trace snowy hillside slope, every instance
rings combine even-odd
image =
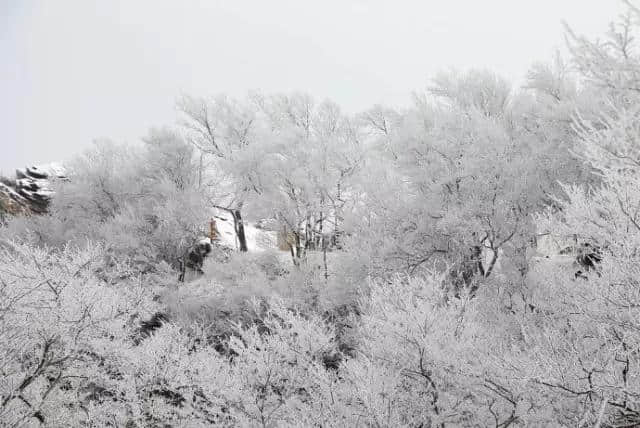
[[[277,250],[277,232],[265,230],[257,227],[256,223],[244,221],[245,234],[247,241],[248,252],[262,252],[268,250]],[[238,244],[234,228],[234,221],[231,214],[223,210],[217,209],[213,209],[212,213],[214,218],[219,235],[218,242],[222,245],[237,250]]]

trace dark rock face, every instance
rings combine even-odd
[[[186,272],[189,271],[193,271],[200,275],[204,274],[203,268],[204,260],[212,251],[213,247],[210,238],[202,238],[194,246],[193,245],[179,261],[180,265],[180,270],[179,281],[184,283]]]
[[[49,203],[53,194],[52,185],[52,180],[67,180],[63,167],[55,165],[44,167],[34,166],[16,170],[16,175],[15,180],[5,179],[0,182],[0,210],[12,215],[25,214],[42,214],[46,212]]]
[[[584,267],[587,270],[591,270],[596,268],[597,264],[602,261],[602,250],[599,246],[588,243],[583,243],[580,248],[576,256],[576,260],[580,266]]]
[[[164,323],[168,322],[170,318],[168,314],[164,312],[155,312],[150,319],[141,321],[139,327],[135,333],[133,339],[134,344],[138,345],[141,341],[150,336],[158,329],[162,327]]]
[[[12,187],[3,182],[0,182],[0,215],[5,214],[13,215],[26,214],[30,213],[29,201],[22,196]]]
[[[598,275],[600,275],[597,271],[597,266],[602,260],[603,255],[602,248],[596,245],[593,245],[589,243],[582,243],[580,247],[578,248],[576,256],[576,262],[581,269],[575,272],[574,278],[588,279],[586,272],[595,271]]]
[[[204,273],[202,270],[205,258],[211,253],[212,249],[212,245],[209,239],[202,239],[192,248],[191,248],[187,255],[187,259],[185,263],[186,267],[191,269],[200,273]]]

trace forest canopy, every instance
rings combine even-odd
[[[345,114],[338,104],[302,93],[268,94],[256,91],[238,99],[227,95],[185,95],[176,100],[177,123],[151,129],[138,146],[100,140],[65,166],[65,178],[52,179],[45,213],[8,209],[20,199],[0,201],[0,426],[175,427],[223,426],[504,427],[531,426],[640,427],[640,54],[637,43],[640,10],[629,2],[627,15],[615,22],[601,39],[591,40],[566,28],[569,55],[533,65],[519,88],[487,69],[438,73],[404,110],[378,104],[356,115]]]

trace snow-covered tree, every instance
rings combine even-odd
[[[143,148],[101,141],[68,164],[69,180],[57,183],[49,214],[13,219],[3,233],[41,245],[61,248],[68,244],[83,245],[88,241],[100,241],[120,256],[138,258],[142,269],[151,268],[160,259],[172,265],[204,230],[208,217],[205,204],[206,199],[196,188],[195,163],[191,147],[170,130],[151,131]]]
[[[256,117],[258,108],[250,97],[240,100],[222,95],[219,95],[211,99],[185,96],[177,104],[183,115],[182,125],[186,132],[186,138],[200,151],[199,182],[201,187],[203,178],[207,175],[206,166],[217,179],[215,184],[224,190],[217,189],[210,203],[233,214],[234,226],[241,252],[248,251],[242,215],[242,209],[248,197],[255,193],[261,194],[261,184],[256,174],[260,161],[260,149],[256,149],[257,145],[262,139],[260,124]]]
[[[338,246],[342,228],[343,214],[352,198],[351,178],[359,168],[363,156],[360,144],[357,126],[344,115],[336,104],[328,101],[316,105],[309,96],[301,94],[266,96],[260,99],[261,110],[271,130],[265,149],[264,168],[271,177],[265,179],[265,196],[261,203],[277,215],[286,231],[295,237],[292,252],[295,264],[304,258],[304,253],[310,249],[321,249],[326,251],[329,246]]]
[[[67,248],[58,252],[3,241],[0,251],[0,350],[0,420],[4,426],[77,426],[86,420],[86,406],[91,406],[89,394],[101,394],[96,385],[99,377],[117,380],[120,362],[108,358],[112,350],[123,346],[127,322],[131,314],[150,304],[150,293],[134,281],[115,287],[105,283],[96,276],[95,270],[103,266],[104,250],[93,245],[78,250]],[[125,267],[121,265],[119,274],[125,274]]]

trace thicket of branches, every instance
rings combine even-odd
[[[251,93],[245,99],[184,97],[178,103],[181,116],[177,127],[152,130],[139,148],[102,142],[68,165],[71,180],[57,184],[49,215],[7,218],[0,231],[0,422],[7,426],[374,426],[378,427],[511,426],[635,426],[640,424],[640,55],[635,44],[640,11],[629,3],[629,14],[611,27],[605,41],[591,41],[566,30],[571,57],[531,67],[525,87],[517,88],[487,70],[442,74],[402,112],[379,105],[351,117],[330,101],[318,103],[305,94],[271,95]],[[241,247],[245,219],[273,219],[291,247],[289,260],[272,253],[236,253],[215,258],[200,281],[178,285],[175,262],[203,231],[213,207],[232,213]],[[576,266],[572,257],[539,252],[546,237],[591,251]]]

